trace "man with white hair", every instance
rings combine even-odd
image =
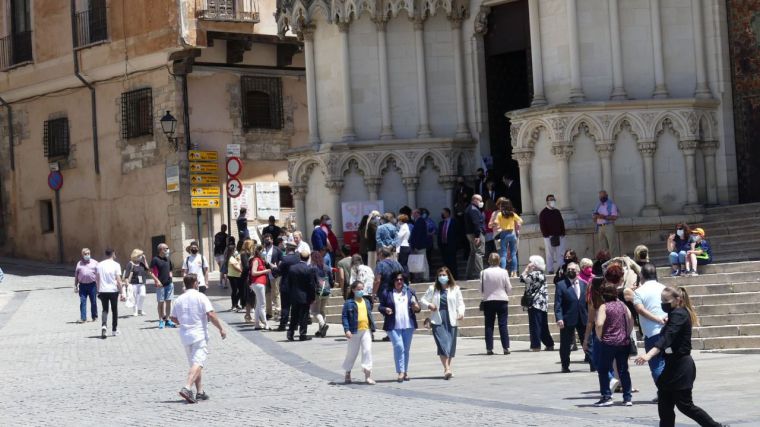
[[[470,246],[470,252],[466,269],[465,277],[469,279],[478,278],[483,268],[483,260],[485,253],[485,226],[484,215],[481,210],[484,205],[481,195],[476,194],[471,197],[471,202],[465,210],[464,215],[465,234]]]
[[[576,331],[580,337],[584,337],[588,315],[586,297],[587,284],[578,278],[579,268],[578,263],[570,262],[566,270],[566,278],[556,283],[554,307],[555,316],[557,324],[560,329],[560,356],[563,373],[569,373],[570,355]]]

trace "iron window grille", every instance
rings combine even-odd
[[[44,154],[48,159],[66,157],[69,155],[70,146],[69,133],[69,129],[68,118],[62,118],[49,120],[44,122]]]
[[[32,32],[30,31],[16,33],[0,38],[0,70],[6,70],[18,64],[29,62],[33,61],[32,48]]]
[[[280,78],[264,77],[245,76],[241,78],[242,107],[243,127],[246,129],[282,129],[284,125],[282,98],[282,83]]]
[[[123,139],[135,138],[140,136],[153,134],[153,121],[152,88],[144,88],[123,93],[121,96],[121,106],[122,120],[121,133]]]
[[[107,40],[108,38],[107,9],[105,0],[90,0],[87,10],[75,12],[75,47],[81,47]]]

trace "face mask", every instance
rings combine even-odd
[[[577,276],[577,272],[573,270],[569,270],[566,274],[567,278],[574,280]]]
[[[191,251],[192,254],[197,254],[199,250],[196,248],[192,248]]]
[[[661,307],[664,313],[670,313],[672,312],[674,308],[673,309],[672,303],[661,303]]]
[[[427,219],[428,215],[425,213],[424,213],[420,216],[424,219]]]
[[[441,219],[444,219],[445,221],[446,217],[444,214],[443,214],[441,214]]]
[[[678,237],[682,239],[684,236],[684,230],[677,230],[676,233]]]
[[[91,256],[89,255],[84,255],[83,257],[84,261],[89,262],[91,260]]]
[[[165,251],[165,256],[169,257],[167,256],[169,256],[171,251],[168,249]]]
[[[378,223],[379,219],[377,217],[373,217],[371,220],[371,222],[375,224]]]
[[[477,204],[478,208],[482,209],[484,206],[484,202],[480,201],[482,202],[480,202]]]
[[[570,264],[568,263],[572,262],[572,259],[568,258],[565,258],[564,261],[565,264]]]
[[[273,242],[271,241],[265,241],[265,246],[269,247],[270,246],[271,246]]]
[[[331,226],[332,225],[332,221],[331,220],[327,220],[326,223],[327,226]]]
[[[443,285],[447,285],[449,281],[449,277],[446,275],[442,275],[438,276],[438,281]]]
[[[362,290],[357,290],[353,292],[356,299],[359,299],[364,297],[364,291]]]
[[[600,202],[605,203],[608,201],[608,196],[604,196],[599,198]]]
[[[592,267],[587,267],[583,269],[583,274],[587,276],[590,276],[592,273]]]
[[[556,206],[556,201],[549,201],[548,205],[550,206],[548,207],[555,208]]]

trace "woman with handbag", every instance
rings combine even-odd
[[[491,253],[488,258],[489,267],[481,272],[481,306],[485,319],[485,339],[487,354],[493,355],[493,344],[494,324],[498,315],[499,334],[504,355],[510,355],[510,345],[508,327],[508,314],[509,296],[512,292],[512,286],[510,282],[509,274],[506,270],[499,268],[500,258],[499,253]]]
[[[611,406],[613,402],[609,374],[613,361],[616,365],[619,378],[623,388],[624,406],[632,406],[632,386],[628,363],[630,336],[633,329],[633,318],[630,311],[624,303],[618,299],[617,285],[608,281],[602,286],[602,296],[604,303],[598,308],[595,323],[595,332],[599,339],[598,344],[600,352],[598,358],[599,364],[597,368],[601,397],[599,401],[594,404],[598,407]]]
[[[395,276],[393,289],[386,289],[380,296],[379,312],[384,316],[384,323],[383,328],[390,337],[392,343],[398,382],[409,381],[408,370],[411,343],[414,331],[417,327],[416,315],[420,310],[415,291],[409,287],[407,279],[403,273],[399,273]]]
[[[134,249],[131,254],[130,261],[127,265],[124,272],[124,282],[131,285],[127,295],[128,306],[133,304],[134,309],[133,316],[143,316],[143,304],[146,293],[146,282],[149,277],[157,283],[160,283],[147,264],[143,251],[139,249]]]
[[[546,266],[543,257],[536,255],[529,257],[529,263],[520,277],[520,281],[525,284],[525,290],[521,301],[521,305],[528,310],[530,340],[531,344],[530,347],[531,351],[536,352],[541,350],[541,344],[545,344],[545,351],[554,351],[554,341],[549,330],[548,321],[548,291],[546,283],[545,272]]]
[[[455,282],[450,270],[446,267],[440,267],[437,272],[435,283],[430,286],[421,300],[421,305],[431,311],[430,322],[437,347],[437,352],[444,369],[444,379],[448,380],[453,376],[451,365],[452,360],[455,356],[458,331],[456,323],[464,318],[465,306],[461,291]]]
[[[318,283],[316,291],[316,297],[310,308],[310,314],[318,323],[318,330],[315,335],[319,337],[326,337],[326,332],[329,327],[325,320],[326,310],[327,303],[330,297],[332,288],[334,281],[332,269],[325,264],[323,256],[320,252],[316,251],[311,253],[311,267],[315,272],[317,277]]]

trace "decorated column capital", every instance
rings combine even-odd
[[[388,20],[381,16],[379,17],[375,17],[371,18],[371,20],[375,25],[377,31],[380,32],[385,32],[386,30],[387,25],[387,21]]]
[[[574,152],[573,146],[562,144],[564,145],[552,145],[552,154],[559,160],[563,160],[567,161],[571,157]]]
[[[455,16],[453,15],[449,17],[450,24],[452,30],[458,30],[462,28],[462,23],[464,18],[461,16]]]
[[[413,24],[413,27],[415,31],[423,31],[424,29],[424,24],[425,18],[419,16],[415,16],[410,18]]]
[[[419,184],[419,179],[416,177],[404,177],[403,179],[402,177],[402,182],[407,190],[414,189],[416,189],[418,184]]]
[[[292,186],[291,191],[294,199],[301,200],[305,200],[305,198],[307,191],[307,186],[305,185],[294,185],[296,186]]]
[[[456,181],[457,177],[453,175],[446,175],[444,176],[440,176],[438,181],[442,186],[445,190],[450,190],[454,188],[456,184]]]
[[[656,151],[657,146],[654,141],[638,141],[637,144],[637,148],[641,155],[645,157],[653,157]]]
[[[606,141],[599,143],[595,144],[595,149],[598,154],[600,158],[611,158],[614,152],[615,148],[615,144],[610,141]]]
[[[325,186],[330,192],[330,193],[339,195],[341,192],[344,184],[343,181],[333,180],[326,182]]]
[[[475,18],[474,23],[474,34],[483,37],[487,33],[488,27],[488,16],[491,12],[491,8],[487,6],[480,6],[479,11]]]
[[[350,22],[338,21],[337,24],[340,33],[347,33],[349,32]]]
[[[527,166],[531,165],[535,154],[533,150],[524,148],[522,149],[517,149],[513,150],[512,154],[512,158],[516,161],[521,168]]]
[[[313,41],[314,35],[316,28],[316,26],[312,24],[308,24],[300,27],[296,34],[300,41],[309,41],[309,42]]]
[[[381,185],[382,181],[382,178],[378,177],[370,176],[364,178],[364,182],[366,186],[372,188],[376,188]]]
[[[712,140],[708,141],[702,141],[699,145],[699,147],[702,151],[704,156],[713,156],[716,154],[719,144],[717,140]]]
[[[694,155],[699,145],[698,141],[694,140],[683,140],[679,142],[678,146],[684,155]]]

